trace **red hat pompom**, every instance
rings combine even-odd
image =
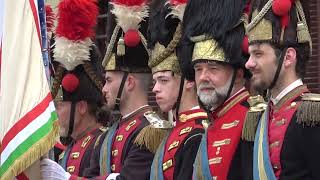
[[[71,73],[67,73],[69,74],[66,74],[62,80],[62,86],[67,92],[71,93],[73,92],[78,88],[79,84],[79,80],[77,76]]]
[[[272,5],[272,9],[274,13],[275,14],[279,16],[283,16],[288,14],[291,8],[292,2],[291,4],[291,0],[274,0]]]
[[[131,47],[135,47],[139,44],[141,39],[140,38],[139,34],[137,30],[130,29],[125,33],[124,38],[124,42],[126,46]]]
[[[242,42],[242,52],[246,54],[248,54],[249,50],[248,51],[249,45],[248,38],[249,37],[245,36]]]

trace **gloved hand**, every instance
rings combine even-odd
[[[68,180],[70,177],[71,176],[70,173],[67,172],[57,163],[56,162],[46,158],[47,159],[42,159],[40,163],[41,175],[42,179],[49,180]]]
[[[107,178],[106,180],[116,180],[116,177],[120,175],[120,173],[111,173]]]

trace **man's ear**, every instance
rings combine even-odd
[[[295,68],[296,60],[297,60],[296,57],[296,53],[297,53],[295,49],[291,47],[290,47],[286,50],[286,54],[285,55],[283,64],[285,68],[291,67],[294,66]]]
[[[244,69],[240,68],[238,70],[237,68],[236,74],[236,78],[235,83],[239,83],[243,81],[244,77]]]
[[[84,115],[88,110],[88,103],[87,102],[82,100],[82,101],[77,102],[77,106],[78,112],[82,115]]]
[[[184,85],[185,83],[184,88],[188,90],[193,89],[194,89],[195,85],[195,82],[194,81],[186,80],[184,81]]]
[[[136,78],[133,76],[129,74],[127,78],[127,82],[126,83],[127,89],[128,91],[132,91],[136,85]]]

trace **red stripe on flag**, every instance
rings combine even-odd
[[[40,28],[39,19],[37,11],[37,7],[35,5],[34,0],[29,0],[29,1],[33,15],[36,26],[36,28],[39,40],[40,46],[41,48],[42,46],[40,32]]]
[[[0,151],[1,152],[5,149],[9,142],[23,129],[41,114],[45,111],[49,104],[52,100],[50,91],[48,94],[42,102],[41,102],[29,112],[25,115],[18,121],[14,124],[6,134],[3,139],[2,144]]]
[[[16,177],[17,180],[29,180],[29,178],[23,173],[22,173],[17,176]]]

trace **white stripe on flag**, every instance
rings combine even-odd
[[[1,39],[3,31],[3,26],[4,12],[5,11],[4,6],[5,1],[4,0],[0,0],[0,41],[1,43]]]
[[[29,1],[18,1],[6,1],[5,6],[5,14],[2,43],[1,75],[1,85],[0,118],[0,141],[2,139],[10,128],[27,113],[29,112],[49,94],[49,88],[45,73],[42,56],[41,48],[37,31]]]
[[[50,119],[51,115],[52,112],[55,111],[54,103],[51,101],[49,104],[49,105],[45,111],[41,114],[26,127],[21,131],[11,140],[3,151],[1,155],[1,161],[0,165],[4,165],[3,164],[14,150],[24,141],[29,137],[37,130],[45,124]]]

